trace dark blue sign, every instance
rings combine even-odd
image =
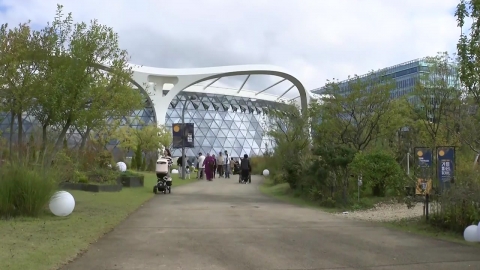
[[[414,147],[415,154],[418,164],[418,166],[423,167],[432,167],[433,159],[432,151],[430,148],[422,147],[416,147],[415,149]]]
[[[449,187],[450,183],[454,176],[455,164],[455,147],[437,147],[437,173],[440,185],[441,189]]]
[[[172,147],[175,148],[183,148],[181,147],[190,148],[194,148],[194,124],[192,123],[187,123],[183,124],[177,123],[172,125],[173,137],[172,135],[173,139]]]

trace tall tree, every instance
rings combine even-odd
[[[37,96],[37,105],[35,109],[35,115],[44,128],[44,137],[48,127],[57,128],[59,132],[55,141],[53,154],[61,149],[63,139],[68,131],[77,125],[88,126],[96,119],[105,119],[105,114],[100,112],[93,104],[99,104],[93,99],[97,98],[104,102],[103,107],[108,111],[114,107],[118,98],[109,99],[105,97],[116,96],[115,91],[119,91],[123,94],[128,93],[132,71],[128,63],[129,58],[127,52],[119,47],[117,34],[109,27],[100,24],[95,20],[91,21],[89,25],[85,23],[73,23],[71,14],[65,16],[62,11],[63,6],[59,5],[54,21],[42,30],[45,65],[41,73],[45,80],[45,86]],[[108,67],[107,73],[104,66]]]
[[[277,159],[275,163],[285,172],[285,179],[289,184],[292,189],[297,188],[298,180],[301,176],[299,175],[302,170],[303,162],[309,151],[310,142],[309,129],[309,119],[308,115],[303,115],[299,109],[299,108],[292,104],[291,104],[278,111],[273,110],[269,110],[269,122],[267,126],[268,129],[267,134],[273,140],[274,156]]]
[[[457,24],[462,30],[457,46],[459,63],[458,62],[460,80],[461,84],[469,94],[475,101],[477,105],[480,105],[480,45],[478,41],[480,38],[480,2],[475,0],[461,0],[456,9],[455,16],[457,20]],[[467,21],[472,23],[470,25],[466,25]],[[464,30],[469,30],[469,33],[465,33]]]
[[[318,110],[317,113],[320,119],[320,123],[315,126],[316,138],[323,140],[326,138],[332,139],[330,142],[318,142],[321,143],[338,143],[345,144],[357,150],[363,150],[380,135],[379,128],[382,118],[386,117],[391,101],[389,92],[395,88],[394,82],[381,72],[370,72],[367,76],[360,77],[356,75],[352,78],[349,78],[346,84],[341,84],[336,81],[329,81],[326,85],[326,93],[329,97]]]
[[[453,143],[455,140],[455,134],[450,131],[454,125],[454,115],[458,114],[458,110],[460,103],[461,94],[455,61],[447,52],[443,52],[434,57],[427,57],[422,62],[427,71],[422,73],[416,83],[415,90],[412,94],[415,101],[412,105],[414,110],[423,124],[423,128],[429,136],[429,144],[436,147],[438,144]]]
[[[480,112],[478,109],[480,105],[480,45],[478,41],[480,38],[480,2],[473,0],[466,1],[461,0],[456,9],[455,16],[457,20],[457,25],[462,29],[460,37],[457,44],[458,64],[458,70],[461,87],[466,92],[465,97],[460,107],[460,111],[456,118],[457,128],[462,143],[467,145],[478,154],[480,151],[480,125],[478,124],[480,119]]]
[[[29,23],[25,23],[7,31],[7,25],[1,26],[2,37],[0,40],[0,53],[2,56],[0,72],[4,82],[3,89],[0,93],[5,102],[4,107],[10,114],[11,119],[10,134],[11,142],[14,131],[13,128],[13,122],[16,116],[18,129],[17,130],[17,142],[21,150],[23,142],[23,114],[32,106],[34,99],[34,93],[39,85],[41,78],[38,72],[39,68],[38,63],[34,58],[38,50],[39,42],[39,32],[30,30]],[[22,150],[17,153],[21,154]]]

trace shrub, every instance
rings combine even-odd
[[[113,161],[113,157],[111,152],[106,150],[105,150],[96,156],[95,161],[97,167],[102,168],[108,168],[110,164],[110,166],[114,165],[112,161]]]
[[[51,197],[57,189],[58,181],[58,174],[54,171],[50,171],[37,169],[24,165],[15,164],[3,166],[0,172],[0,217],[7,218],[21,215],[35,217],[42,213],[49,202]]]
[[[91,182],[99,184],[112,184],[116,183],[118,176],[120,175],[118,171],[112,169],[106,168],[95,168],[86,173],[88,177],[88,182]]]
[[[268,166],[274,165],[270,162],[271,160],[271,158],[267,156],[253,156],[255,157],[251,157],[250,160],[252,168],[252,174],[257,175],[261,175],[263,174],[263,170],[267,169],[271,170],[273,169]]]
[[[320,203],[321,206],[329,208],[333,208],[336,207],[336,202],[333,198],[329,197],[328,198]]]
[[[138,173],[128,170],[125,171],[120,173],[121,176],[140,176],[143,174]]]
[[[77,171],[77,164],[75,164],[71,157],[64,151],[60,151],[56,156],[53,163],[54,170],[58,172],[58,177],[61,181],[68,182],[76,182],[75,176],[76,176],[75,172]]]
[[[480,221],[480,174],[472,170],[469,172],[459,172],[458,179],[455,184],[452,184],[451,188],[438,196],[433,197],[432,200],[433,208],[430,214],[430,223],[438,227],[460,233],[469,225],[476,224]]]
[[[356,154],[350,167],[355,174],[363,176],[363,180],[365,187],[370,187],[374,196],[385,197],[388,189],[393,189],[398,194],[403,191],[405,180],[405,174],[400,165],[396,162],[395,158],[386,152],[377,150],[370,153],[364,153],[360,152]]]

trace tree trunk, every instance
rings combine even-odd
[[[87,129],[83,135],[82,134],[82,139],[80,147],[80,150],[83,150],[85,148],[86,142],[89,136],[89,134],[91,131],[90,127],[87,127]]]
[[[10,128],[9,141],[9,157],[10,161],[12,161],[13,155],[13,132],[15,117],[15,113],[12,111],[10,111],[10,125],[9,130]]]
[[[48,156],[45,161],[46,162],[45,165],[48,166],[52,163],[55,156],[60,150],[63,146],[63,141],[65,137],[67,132],[71,126],[72,121],[71,116],[69,116],[58,137],[57,138],[53,151]]]
[[[24,151],[23,144],[23,124],[22,113],[18,113],[17,115],[17,119],[18,125],[17,133],[18,139],[17,137],[18,153],[20,159],[23,155],[23,149]]]

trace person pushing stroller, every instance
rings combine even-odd
[[[241,160],[240,167],[240,174],[241,180],[247,183],[247,180],[251,185],[251,176],[250,176],[252,169],[250,161],[247,154],[244,154],[244,158]]]

